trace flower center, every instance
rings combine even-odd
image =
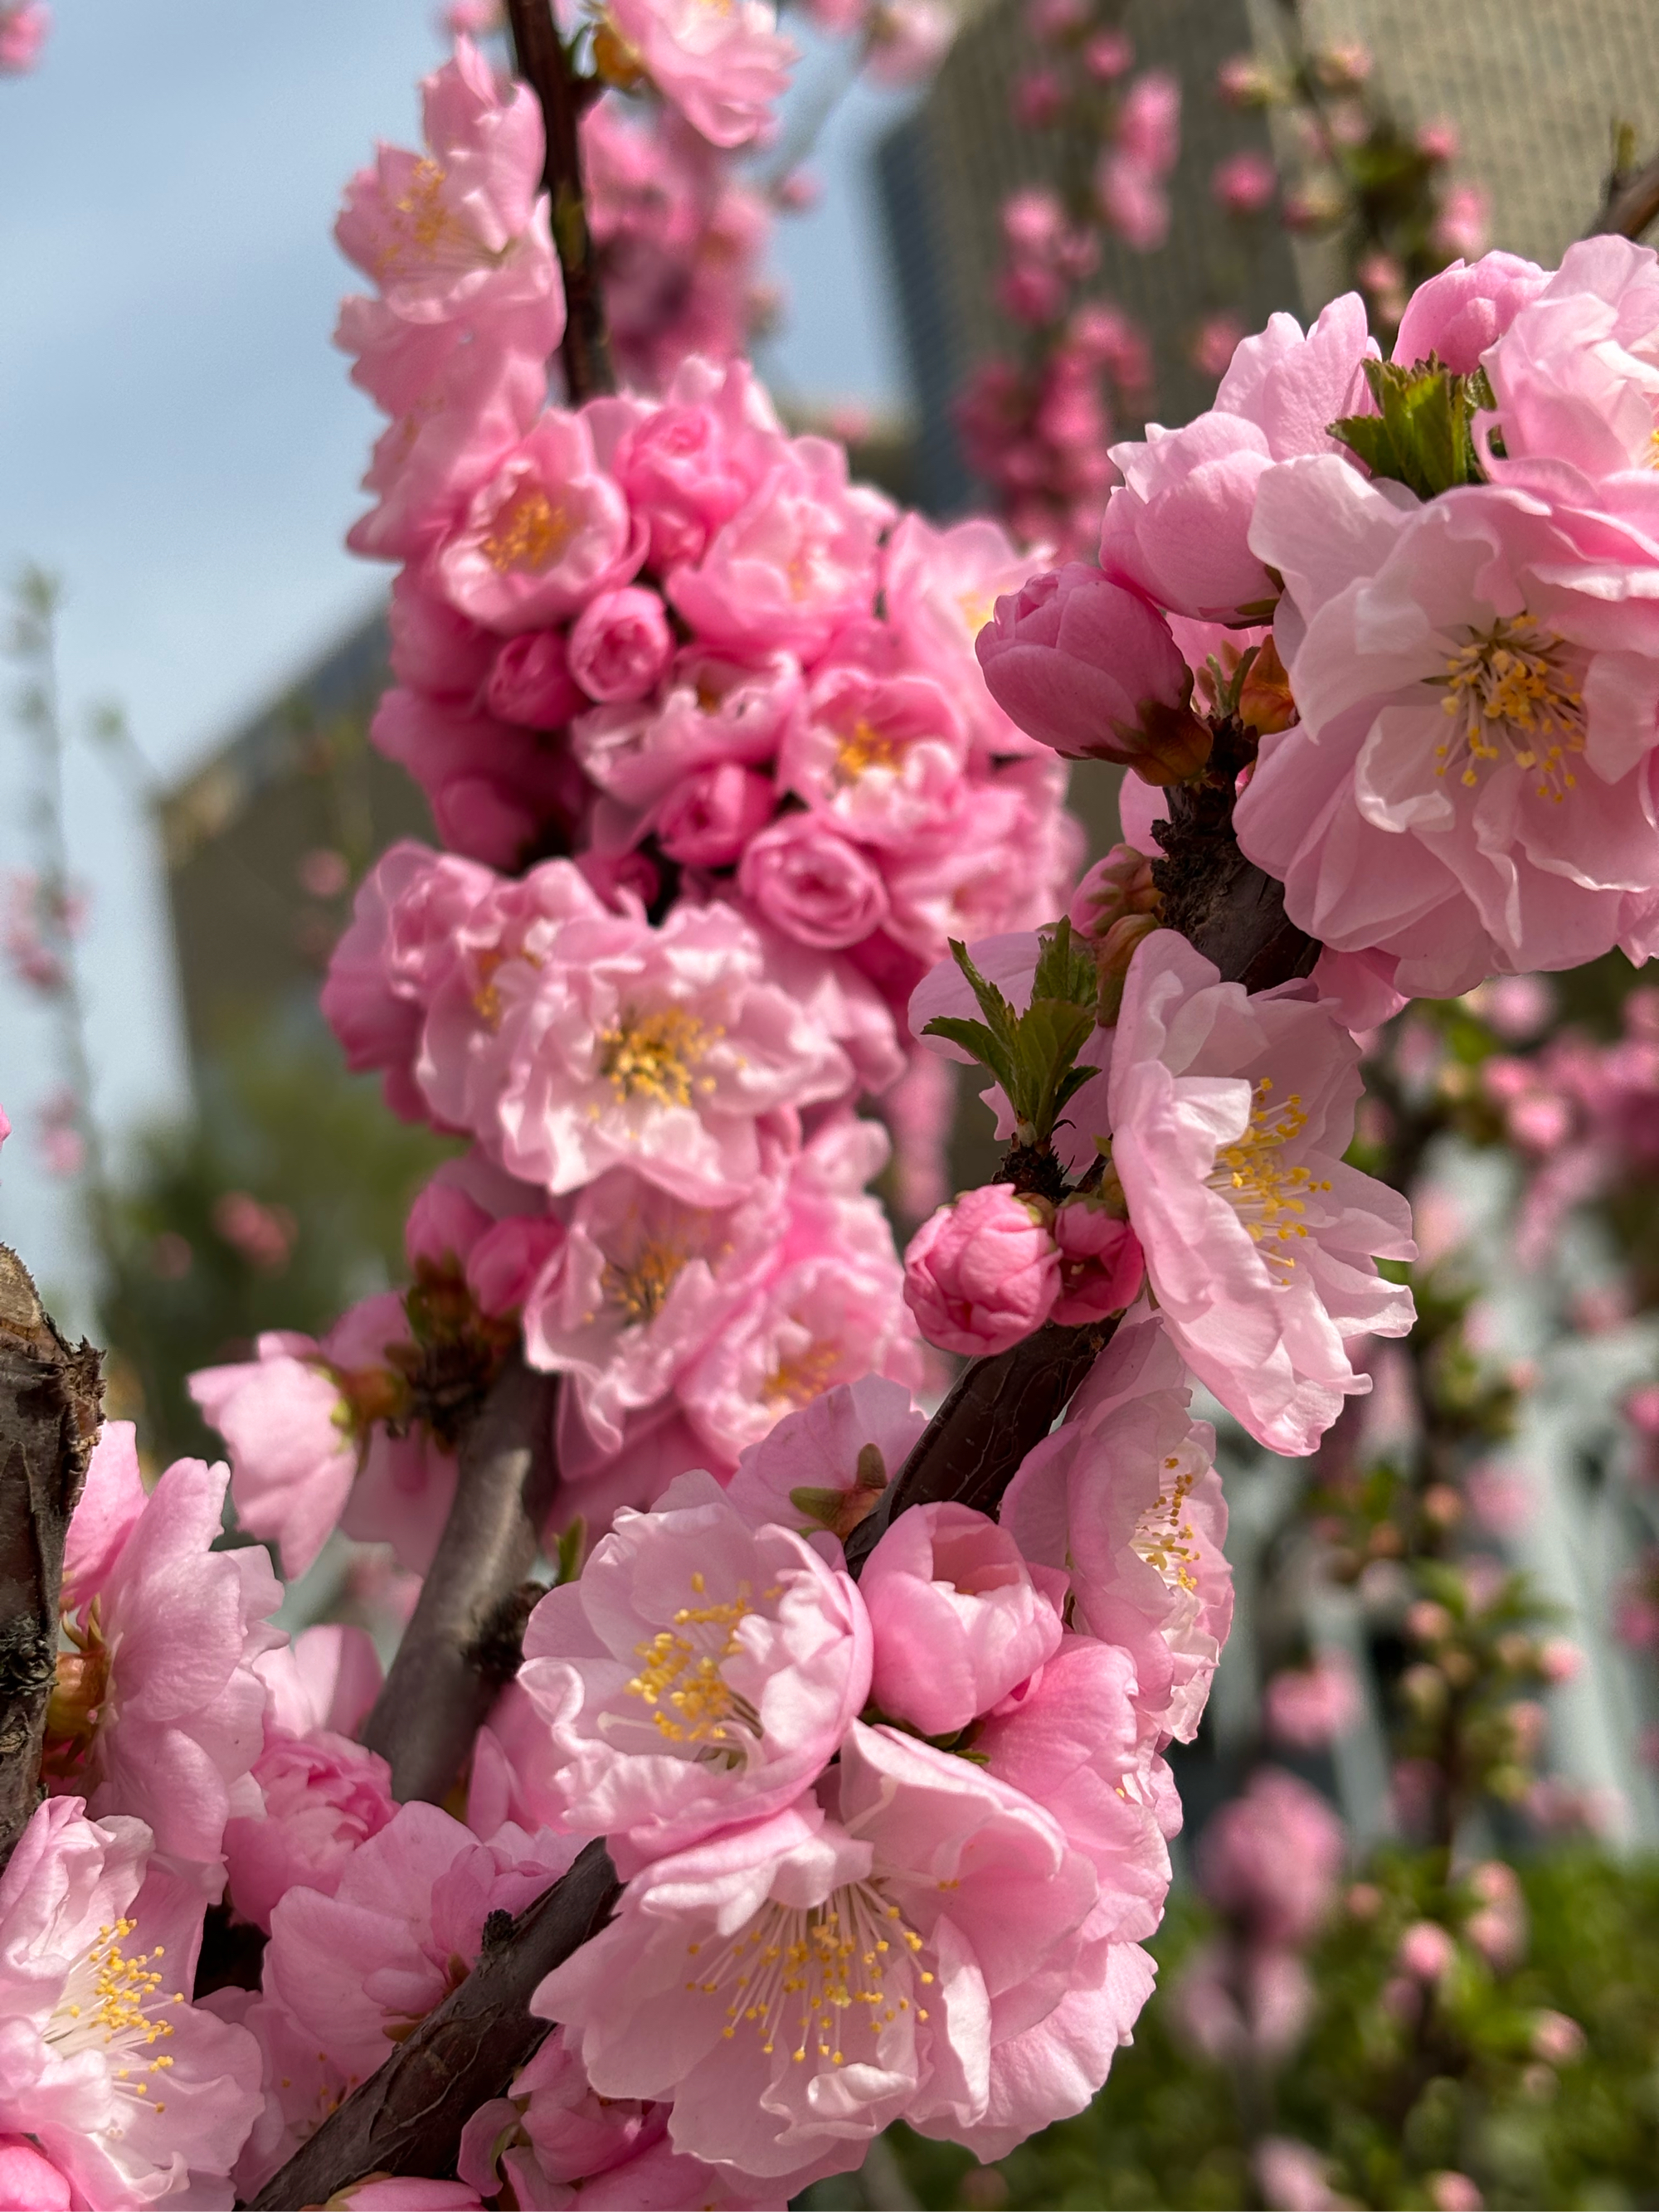
[[[1196,1569],[1200,1556],[1194,1529],[1186,1516],[1188,1501],[1196,1479],[1196,1470],[1185,1466],[1178,1455],[1164,1460],[1164,1483],[1158,1500],[1140,1514],[1132,1541],[1133,1549],[1160,1574],[1168,1586],[1194,1594],[1197,1590]]]
[[[649,1723],[664,1744],[686,1749],[694,1757],[718,1764],[743,1765],[749,1743],[760,1738],[761,1724],[755,1707],[725,1680],[722,1664],[741,1650],[738,1625],[754,1612],[748,1583],[739,1583],[734,1599],[680,1607],[673,1614],[669,1626],[635,1647],[641,1671],[625,1685],[625,1695],[642,1700],[649,1711]],[[700,1571],[690,1577],[694,1598],[705,1597],[705,1578]]]
[[[100,1929],[98,1938],[74,1965],[45,2030],[45,2040],[65,2058],[91,2049],[131,2061],[112,2069],[113,2083],[130,2097],[149,2098],[151,2075],[164,2075],[174,2062],[165,2053],[143,2062],[138,2054],[174,2033],[171,2022],[157,2016],[164,2008],[186,2002],[181,1990],[161,1995],[162,1975],[153,1962],[162,1960],[165,1948],[129,1956],[120,1948],[137,1924],[125,1917]],[[166,2109],[160,2101],[152,2107],[158,2114]]]
[[[867,720],[860,718],[838,744],[835,772],[835,782],[842,787],[855,782],[873,768],[894,773],[902,768],[905,749],[900,741],[873,726]]]
[[[673,1284],[688,1261],[685,1250],[665,1243],[647,1242],[629,1263],[606,1261],[602,1279],[605,1301],[622,1313],[627,1324],[649,1323],[661,1311]]]
[[[762,1395],[769,1403],[785,1404],[798,1409],[811,1402],[832,1383],[842,1361],[841,1349],[835,1344],[813,1342],[794,1355],[781,1356],[776,1367],[762,1386]]]
[[[1264,1077],[1255,1084],[1249,1126],[1237,1141],[1219,1146],[1208,1183],[1230,1200],[1244,1227],[1270,1267],[1294,1267],[1294,1258],[1282,1248],[1309,1234],[1302,1220],[1307,1194],[1329,1190],[1329,1182],[1316,1182],[1306,1167],[1286,1165],[1280,1157],[1283,1147],[1300,1134],[1309,1119],[1297,1093],[1275,1106],[1268,1103],[1273,1080]]]
[[[99,1620],[99,1600],[94,1600],[85,1629],[79,1628],[66,1614],[63,1628],[78,1648],[56,1658],[56,1679],[48,1701],[42,1761],[43,1773],[62,1780],[79,1774],[97,1737],[101,1711],[109,1692],[111,1655],[102,1636]]]
[[[643,1016],[625,1012],[617,1025],[600,1035],[601,1073],[610,1082],[619,1101],[643,1097],[663,1105],[684,1107],[692,1103],[692,1073],[709,1044],[723,1032],[709,1029],[679,1006],[669,1006]]]
[[[770,1902],[684,1984],[686,1990],[726,1999],[725,2039],[734,2039],[740,2026],[753,2025],[768,2056],[783,2041],[793,2063],[804,2064],[811,2053],[836,2067],[847,2063],[842,2046],[844,2017],[859,2006],[874,2034],[910,2010],[912,1978],[926,1987],[934,1976],[912,1966],[923,1942],[873,1881],[839,1887],[822,1905],[796,1909]],[[696,1942],[687,1946],[689,1956],[698,1957],[704,1947]],[[926,2023],[929,2014],[918,2004],[914,2018]]]
[[[553,501],[541,487],[532,484],[517,492],[500,510],[491,531],[483,542],[483,551],[498,573],[517,570],[544,571],[562,556],[577,530],[577,519],[562,500]]]
[[[459,258],[465,261],[495,258],[471,239],[442,198],[447,172],[428,156],[416,161],[404,191],[390,204],[389,235],[377,254],[377,270],[383,281],[410,264],[430,263],[447,248],[447,258]]]
[[[1488,631],[1466,630],[1466,641],[1446,659],[1444,675],[1427,680],[1445,690],[1442,710],[1453,722],[1448,738],[1436,748],[1437,778],[1462,762],[1458,778],[1466,787],[1475,788],[1484,763],[1509,759],[1535,775],[1534,795],[1559,804],[1576,782],[1569,761],[1584,750],[1585,717],[1582,690],[1584,654],[1523,613],[1512,619],[1500,617]]]

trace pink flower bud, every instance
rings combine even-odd
[[[1278,188],[1277,171],[1270,157],[1260,152],[1247,149],[1218,164],[1212,175],[1212,192],[1218,204],[1229,214],[1243,218],[1258,215],[1271,204]]]
[[[1443,2170],[1428,2176],[1429,2194],[1436,2212],[1481,2212],[1486,2200],[1478,2186],[1470,2177],[1455,2170]]]
[[[71,2185],[66,2175],[34,2145],[20,2136],[0,2136],[0,2201],[17,2212],[68,2212],[72,2202]],[[6,66],[3,46],[0,46],[0,66]]]
[[[1120,917],[1126,915],[1158,915],[1163,901],[1152,880],[1151,859],[1127,843],[1119,843],[1088,870],[1073,896],[1068,911],[1073,930],[1082,936],[1102,939]]]
[[[1547,2063],[1558,2067],[1571,2063],[1583,2057],[1588,2046],[1584,2032],[1578,2023],[1558,2011],[1545,2009],[1536,2014],[1530,2042],[1534,2054]]]
[[[672,658],[673,641],[662,601],[652,590],[630,586],[601,593],[585,608],[569,632],[569,671],[590,697],[607,702],[641,700],[653,689]]]
[[[888,914],[888,896],[884,879],[863,853],[811,812],[787,815],[751,839],[744,853],[738,875],[739,887],[762,915],[787,935],[823,950],[840,950],[857,944],[881,927]]]
[[[1146,1264],[1139,1243],[1128,1223],[1105,1204],[1075,1195],[1059,1207],[1053,1231],[1060,1252],[1060,1290],[1050,1317],[1068,1327],[1121,1311],[1138,1296],[1144,1279]]]
[[[1047,1319],[1061,1287],[1060,1255],[1048,1224],[1051,1215],[1041,1202],[1021,1198],[1006,1184],[990,1184],[967,1193],[932,1215],[914,1237],[905,1256],[905,1297],[925,1337],[942,1348],[971,1356],[999,1352],[1022,1340]]]
[[[1126,74],[1133,64],[1133,47],[1128,37],[1120,30],[1109,30],[1097,33],[1085,42],[1080,57],[1086,73],[1098,82],[1113,82]]]
[[[898,1516],[871,1553],[860,1587],[875,1638],[872,1694],[883,1712],[935,1736],[953,1734],[995,1705],[1054,1654],[1061,1642],[1066,1577],[1058,1569],[1028,1565],[1012,1534],[984,1515],[957,1503],[917,1506]]]
[[[1397,1954],[1398,1965],[1407,1973],[1425,1983],[1439,1981],[1449,1972],[1456,1959],[1456,1943],[1449,1932],[1437,1923],[1419,1920],[1408,1927],[1401,1936]]]
[[[771,819],[776,795],[771,780],[729,760],[704,768],[684,779],[663,801],[656,815],[657,842],[666,856],[688,866],[724,866],[738,861],[750,841]]]
[[[1575,1680],[1583,1669],[1583,1656],[1580,1648],[1565,1638],[1552,1638],[1541,1644],[1537,1653],[1537,1667],[1545,1680],[1553,1684],[1564,1684]]]
[[[486,702],[491,714],[502,720],[537,730],[562,728],[586,703],[568,672],[566,638],[562,632],[545,630],[523,634],[507,640],[496,654],[486,686]]]
[[[1148,781],[1166,782],[1192,775],[1208,757],[1210,734],[1190,712],[1192,678],[1166,622],[1143,598],[1079,562],[1032,578],[1018,593],[999,598],[992,623],[978,633],[975,648],[989,690],[1019,727],[1066,757],[1134,763]]]
[[[466,1280],[479,1307],[486,1315],[501,1316],[521,1310],[566,1243],[565,1225],[550,1215],[513,1215],[495,1223],[477,1239],[466,1260]]]

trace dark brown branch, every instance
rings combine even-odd
[[[544,184],[550,195],[552,233],[562,273],[567,311],[566,330],[560,350],[570,404],[616,391],[600,280],[586,214],[578,126],[589,88],[575,77],[548,0],[507,0],[517,72],[533,89],[542,109],[545,136]]]
[[[3,1866],[38,1802],[47,1705],[55,1680],[63,1560],[66,1533],[101,1421],[100,1353],[85,1342],[72,1350],[46,1313],[27,1271],[10,1249],[0,1244],[0,1868]]]
[[[485,1924],[483,1951],[470,1975],[369,2079],[350,2095],[253,2200],[255,2207],[286,2212],[297,2206],[322,2206],[349,2183],[373,2172],[441,2178],[453,2174],[461,2130],[473,2112],[496,2094],[541,2045],[551,2023],[531,2015],[528,2004],[539,1982],[606,1923],[619,1895],[619,1886],[602,1843],[587,1845],[565,1877],[510,1922],[501,1914]]]
[[[1603,234],[1614,234],[1637,240],[1659,215],[1659,155],[1634,172],[1615,167],[1608,175],[1602,203],[1583,235],[1588,238]]]
[[[526,1589],[557,1486],[552,1431],[557,1378],[533,1372],[514,1354],[460,1441],[455,1501],[387,1680],[363,1732],[363,1741],[389,1760],[395,1796],[441,1802],[463,1769],[475,1735],[501,1687],[517,1670],[526,1605]]]

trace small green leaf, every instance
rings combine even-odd
[[[586,1547],[587,1530],[585,1516],[578,1515],[558,1536],[556,1554],[556,1586],[562,1586],[579,1578]]]

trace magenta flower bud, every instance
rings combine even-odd
[[[860,1587],[874,1635],[872,1694],[884,1713],[936,1737],[953,1734],[995,1705],[1053,1656],[1061,1642],[1066,1576],[1060,1570],[1028,1565],[1012,1535],[980,1512],[954,1502],[920,1506],[897,1516],[870,1555]]]
[[[906,1255],[905,1297],[926,1338],[942,1348],[975,1356],[1007,1350],[1046,1321],[1060,1288],[1060,1256],[1049,1225],[1052,1212],[1040,1201],[1020,1197],[1006,1184],[992,1184],[967,1193],[934,1213],[913,1237]]]
[[[978,633],[975,649],[992,696],[1021,728],[1066,757],[1133,763],[1150,781],[1167,782],[1191,776],[1208,758],[1209,733],[1190,712],[1192,677],[1164,620],[1143,598],[1079,562],[1032,578],[1018,593],[999,598],[992,623]]]

